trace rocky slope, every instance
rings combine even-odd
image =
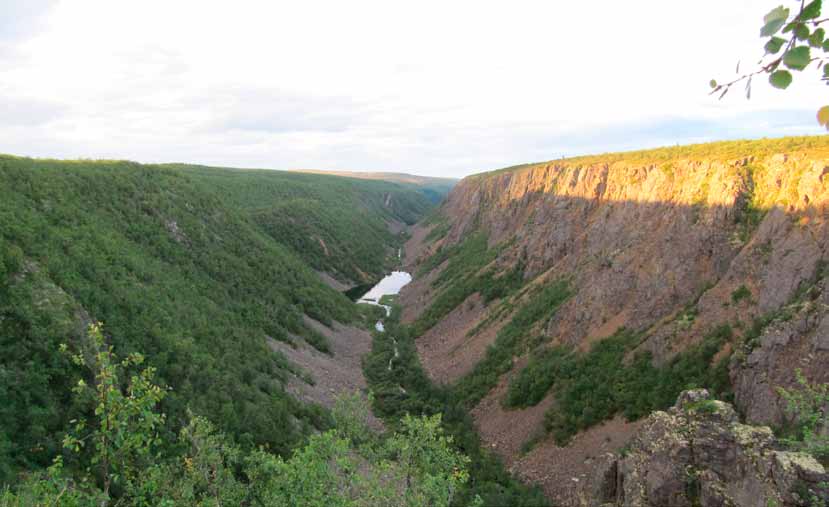
[[[419,271],[414,282],[403,291],[404,320],[419,325],[437,313],[417,341],[424,367],[437,382],[463,384],[479,362],[501,346],[498,333],[547,286],[564,279],[571,294],[558,309],[527,326],[526,339],[509,351],[513,364],[498,370],[498,381],[481,400],[474,399],[474,415],[483,438],[518,472],[542,485],[553,499],[572,498],[577,490],[570,478],[546,470],[574,470],[609,449],[606,440],[634,434],[640,424],[614,418],[607,439],[591,438],[603,426],[594,427],[561,448],[544,431],[545,414],[557,410],[556,390],[551,388],[540,402],[526,408],[504,408],[507,387],[539,351],[563,344],[582,354],[623,328],[635,331],[638,338],[627,354],[629,360],[642,351],[650,353],[654,367],[664,366],[699,343],[715,329],[729,328],[710,366],[727,363],[737,408],[748,423],[779,424],[785,419],[775,387],[793,385],[795,367],[801,367],[811,381],[826,381],[829,375],[823,269],[829,238],[826,227],[829,175],[829,139],[822,137],[727,143],[580,158],[519,167],[465,178],[453,190],[441,209],[443,220],[432,220],[407,248],[409,260]],[[446,307],[448,286],[439,279],[451,276],[455,285],[493,271],[495,278],[519,270],[522,283],[487,303],[476,284]],[[491,256],[460,275],[451,266],[469,237],[484,234]]]
[[[683,392],[675,406],[666,411],[659,411],[650,416],[626,448],[622,456],[607,454],[597,459],[591,476],[585,481],[573,503],[585,506],[642,506],[705,507],[736,506],[755,507],[807,505],[814,498],[821,498],[818,504],[822,506],[829,496],[828,475],[822,465],[809,455],[782,450],[769,428],[741,424],[733,406],[711,398],[705,389]]]

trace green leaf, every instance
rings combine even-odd
[[[824,52],[829,52],[829,40],[824,40],[822,47]]]
[[[712,79],[709,84],[712,89],[713,89],[717,87],[717,81],[713,79]]]
[[[780,5],[768,13],[764,16],[764,23],[768,23],[774,20],[780,20],[778,19],[786,20],[789,15],[789,9],[782,6],[784,5]]]
[[[778,32],[785,22],[785,20],[774,20],[764,25],[761,30],[761,37],[765,37],[774,35]]]
[[[817,28],[812,34],[809,38],[809,42],[810,46],[817,48],[821,48],[823,46],[825,35],[825,30],[822,28]]]
[[[803,24],[797,24],[794,30],[795,35],[798,40],[806,40],[810,37],[810,32],[807,26]]]
[[[779,52],[786,40],[782,38],[778,37],[773,37],[765,44],[765,49],[768,54],[775,54]]]
[[[829,106],[824,106],[819,109],[817,113],[817,117],[818,123],[822,126],[829,128]]]
[[[829,79],[829,65],[824,65],[823,70],[824,78],[825,78]]]
[[[799,13],[798,19],[803,20],[807,20],[814,19],[820,16],[822,0],[814,0],[805,6],[800,14]]]
[[[811,60],[810,49],[808,46],[799,46],[790,50],[784,55],[783,62],[788,68],[800,71],[806,68],[809,64]]]
[[[788,8],[785,8],[781,5],[769,12],[764,18],[764,25],[761,31],[761,36],[764,37],[771,36],[778,32],[785,23],[788,18],[790,12]]]
[[[779,70],[772,73],[769,77],[770,84],[776,88],[781,89],[786,89],[791,83],[793,79],[791,73],[785,70]]]

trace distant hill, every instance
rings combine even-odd
[[[337,171],[313,170],[297,170],[296,172],[331,175],[360,179],[375,180],[381,180],[415,187],[435,204],[442,201],[451,190],[459,181],[458,179],[449,178],[429,177],[404,173],[382,172],[359,172]]]

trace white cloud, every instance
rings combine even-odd
[[[740,56],[745,67],[760,55],[759,27],[763,13],[777,2],[744,0],[683,2],[650,0],[575,2],[399,1],[163,1],[63,0],[59,2],[0,0],[4,12],[26,12],[19,22],[0,24],[0,103],[13,113],[0,116],[0,151],[39,156],[132,158],[142,161],[184,161],[241,166],[387,170],[460,175],[497,166],[576,153],[746,135],[778,135],[791,132],[820,133],[810,113],[822,102],[826,90],[814,76],[803,76],[785,94],[757,82],[750,102],[735,91],[721,102],[707,95],[707,80],[731,76]],[[782,111],[803,113],[801,124],[774,126]],[[763,126],[763,112],[774,120]]]

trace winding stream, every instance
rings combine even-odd
[[[384,308],[387,316],[391,314],[391,307],[380,303],[382,297],[388,295],[397,295],[404,286],[411,282],[412,278],[411,274],[403,271],[394,271],[386,276],[358,300],[357,303],[370,304],[380,306]],[[375,326],[378,331],[384,331],[383,320],[378,320]]]

